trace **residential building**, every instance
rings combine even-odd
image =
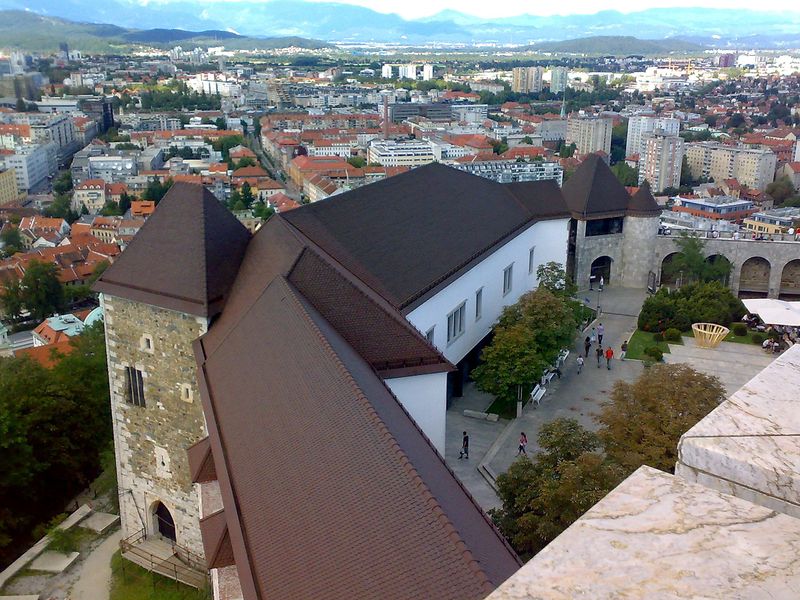
[[[680,184],[682,162],[684,154],[684,140],[677,135],[663,134],[660,129],[642,136],[642,150],[638,166],[639,168],[638,181],[640,185],[645,180],[649,181],[652,191],[658,193],[669,187],[678,188]]]
[[[701,198],[688,198],[677,196],[672,210],[678,212],[684,212],[701,217],[712,219],[732,221],[740,221],[756,212],[753,202],[729,196],[716,196]]]
[[[28,193],[28,191],[44,183],[48,177],[57,171],[55,148],[53,144],[45,145],[26,145],[18,146],[9,154],[0,154],[0,166],[13,170],[16,178],[17,189],[22,194]]]
[[[678,119],[666,117],[660,117],[652,115],[634,115],[628,120],[628,124],[626,146],[626,156],[630,156],[643,153],[643,136],[656,131],[660,131],[664,135],[677,136],[680,129],[680,122]]]
[[[434,79],[434,75],[435,67],[433,64],[427,63],[422,66],[422,77],[423,81],[428,81]]]
[[[368,162],[379,164],[386,167],[396,167],[400,166],[413,167],[428,164],[435,160],[433,145],[428,141],[413,141],[401,142],[390,140],[373,140],[370,144],[368,150]]]
[[[44,346],[61,342],[81,334],[84,328],[84,322],[76,316],[72,314],[66,314],[64,315],[57,315],[47,318],[32,331],[33,343],[34,347]]]
[[[101,179],[86,179],[74,187],[72,206],[76,212],[80,212],[84,207],[90,215],[98,214],[106,204],[106,182]]]
[[[551,71],[551,76],[550,89],[551,93],[564,93],[568,84],[568,71],[567,67],[553,67]]]
[[[450,121],[452,118],[452,105],[448,103],[421,103],[404,102],[389,104],[388,108],[389,112],[389,117],[392,122],[401,122],[412,117],[420,116],[435,121]]]
[[[745,228],[757,233],[776,234],[784,233],[791,229],[797,230],[800,226],[800,208],[796,207],[786,207],[757,212],[744,219],[743,224]]]
[[[543,89],[543,83],[544,67],[535,66],[529,67],[517,67],[512,70],[512,91],[519,93],[540,93]]]
[[[781,177],[787,177],[791,182],[795,189],[800,189],[800,162],[790,162],[785,164],[778,170],[778,175]]]
[[[0,168],[0,206],[15,202],[19,199],[19,194],[15,172],[13,168],[4,169]]]
[[[613,121],[609,118],[585,117],[570,117],[567,121],[566,144],[575,144],[577,153],[583,155],[603,151],[608,157],[611,147],[611,138]]]
[[[685,152],[690,172],[694,178],[707,178],[716,182],[733,178],[743,185],[762,191],[774,180],[777,161],[775,154],[771,150],[759,148],[750,148],[738,146],[730,146],[714,142],[687,143]]]

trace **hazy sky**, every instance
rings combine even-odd
[[[606,0],[572,0],[568,3],[564,2],[519,0],[503,0],[495,2],[489,2],[485,0],[333,0],[367,7],[377,11],[387,13],[392,12],[407,18],[414,18],[432,15],[442,10],[449,9],[485,18],[513,16],[526,13],[540,15],[587,13],[588,14],[610,9],[626,12],[638,11],[653,7],[698,6],[714,8],[740,8],[758,10],[759,6],[748,0],[639,0],[635,3]],[[794,1],[786,0],[775,0],[769,3],[768,8],[771,12],[798,10]]]

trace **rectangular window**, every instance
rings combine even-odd
[[[480,319],[482,315],[482,295],[483,287],[482,289],[477,290],[475,296],[475,319],[476,321]]]
[[[450,343],[459,337],[464,333],[465,323],[465,307],[466,303],[464,302],[448,315],[448,329],[447,342]]]
[[[136,406],[145,406],[145,401],[143,385],[143,376],[141,371],[133,367],[126,367],[126,402],[127,402]]]
[[[513,282],[513,263],[505,268],[503,274],[503,296],[507,295],[511,291]]]
[[[427,331],[425,335],[426,339],[430,344],[434,344],[434,337],[435,327],[436,326],[432,327]]]
[[[534,272],[535,258],[535,246],[529,250],[529,274],[533,274]]]

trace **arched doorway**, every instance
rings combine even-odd
[[[720,254],[713,254],[705,258],[705,262],[708,263],[714,267],[714,271],[711,275],[711,278],[719,281],[725,285],[729,285],[732,264],[728,258]]]
[[[779,293],[779,298],[787,300],[800,300],[800,259],[795,259],[788,262],[784,267],[782,271],[781,281]]]
[[[155,530],[162,536],[174,542],[176,541],[176,529],[174,520],[168,508],[160,501],[155,504],[153,512],[155,523]]]
[[[739,296],[743,298],[750,298],[767,297],[769,289],[769,283],[771,266],[769,262],[762,257],[751,257],[743,263],[740,274],[739,289]]]
[[[679,255],[679,252],[673,252],[664,257],[661,264],[660,279],[660,285],[672,288],[680,287],[682,283],[682,274],[674,265],[675,258]]]
[[[594,285],[598,285],[602,277],[605,286],[609,284],[611,279],[611,271],[612,259],[608,256],[603,256],[594,260],[591,265],[590,271],[591,281]]]

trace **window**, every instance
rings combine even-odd
[[[505,268],[503,274],[503,296],[507,295],[511,290],[513,281],[513,263]]]
[[[459,337],[464,333],[465,318],[465,307],[466,303],[464,302],[457,308],[448,315],[448,333],[447,338],[448,344],[450,343]]]
[[[143,375],[141,371],[133,367],[126,367],[126,402],[127,402],[136,406],[145,406],[145,401],[143,385]]]
[[[140,338],[140,349],[146,352],[153,353],[153,348],[154,348],[152,336],[145,334]]]
[[[475,319],[476,321],[480,319],[482,315],[482,294],[483,288],[476,291],[475,298]]]
[[[432,327],[426,332],[425,337],[428,342],[432,344],[434,343],[434,335],[435,327],[436,326]]]
[[[529,250],[529,263],[528,270],[529,274],[533,274],[534,272],[535,258],[535,246]]]
[[[181,399],[190,404],[193,400],[193,390],[189,384],[180,384],[180,389]]]

